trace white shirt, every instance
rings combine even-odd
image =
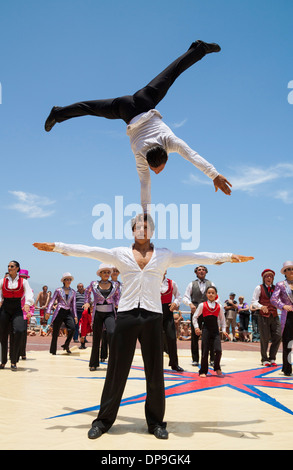
[[[23,279],[23,283],[25,299],[25,304],[32,306],[34,303],[34,295],[32,290],[28,283],[27,279]],[[11,275],[7,275],[8,279],[8,288],[11,289],[16,289],[18,286],[18,282],[19,276],[18,273],[14,280],[9,276]],[[2,291],[3,282],[5,280],[3,279],[1,280],[0,281],[0,304],[3,300]]]
[[[217,317],[219,328],[223,331],[221,332],[226,332],[226,321],[224,312],[222,307],[219,303],[220,309],[219,313],[218,318]],[[192,320],[194,328],[199,328],[198,322],[197,319],[202,313],[203,307],[203,303],[200,303],[197,308],[195,313],[193,316]],[[216,302],[212,302],[208,301],[207,302],[210,308],[215,308],[216,304]]]
[[[190,282],[187,287],[183,297],[182,301],[185,305],[190,306],[192,303],[191,298],[192,288],[193,282]],[[197,278],[196,280],[198,281],[199,288],[202,294],[204,294],[206,290],[206,285],[207,279],[201,280]],[[211,283],[212,286],[214,286],[214,283]]]
[[[120,247],[109,249],[98,247],[91,247],[84,245],[71,245],[58,242],[55,245],[54,251],[66,255],[80,257],[86,257],[96,259],[102,262],[109,263],[116,266],[120,273],[123,284],[122,292],[118,308],[118,312],[127,311],[139,307],[154,312],[162,312],[160,288],[165,271],[170,267],[179,267],[190,264],[215,264],[217,261],[222,262],[231,261],[232,253],[195,253],[189,252],[175,253],[165,248],[154,248],[152,257],[143,270],[141,269],[134,258],[132,247]]]
[[[173,292],[172,291],[173,301],[178,308],[181,302],[181,296],[177,285],[175,281],[172,280]],[[162,282],[161,286],[160,287],[160,293],[163,294],[167,292],[169,287],[168,280],[166,277]]]
[[[174,152],[178,153],[184,158],[190,162],[209,177],[214,180],[219,174],[215,167],[188,146],[182,139],[178,138],[162,120],[161,114],[155,109],[141,114],[131,120],[127,127],[126,132],[130,139],[131,148],[135,156],[137,170],[141,186],[141,204],[144,210],[147,211],[147,204],[151,204],[151,183],[150,170],[146,158],[146,154],[149,149],[154,146],[160,145],[166,150],[167,154]]]

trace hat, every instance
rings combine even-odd
[[[293,267],[293,261],[287,261],[283,263],[283,267],[280,272],[283,274],[285,274],[285,270],[289,267]]]
[[[20,269],[18,273],[20,275],[21,277],[21,275],[26,277],[29,278],[30,278],[28,270],[22,269]]]
[[[61,283],[62,281],[63,283],[64,279],[69,278],[72,280],[74,280],[74,277],[70,274],[72,273],[67,272],[65,273],[64,273],[61,279]]]
[[[273,270],[269,269],[265,269],[261,274],[262,278],[263,277],[268,274],[273,274],[271,275],[275,276],[275,272]]]
[[[106,270],[110,270],[112,274],[113,268],[113,266],[109,264],[102,263],[99,267],[99,268],[96,273],[99,277],[100,276],[100,272]]]
[[[232,296],[236,296],[237,295],[233,292],[232,292],[228,295]]]

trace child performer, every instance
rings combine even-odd
[[[222,375],[220,365],[220,361],[222,353],[220,332],[219,328],[219,324],[223,333],[227,338],[229,333],[226,333],[226,325],[224,312],[222,306],[216,301],[218,298],[216,287],[211,286],[206,290],[207,301],[200,304],[199,305],[193,317],[193,324],[195,329],[195,333],[198,335],[202,334],[202,352],[201,367],[199,373],[200,377],[206,377],[208,370],[208,357],[211,344],[213,344],[214,352],[214,369],[218,375]],[[197,319],[202,314],[203,316],[203,327],[202,331],[200,330]]]

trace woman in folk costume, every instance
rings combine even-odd
[[[11,345],[10,350],[11,370],[17,370],[16,364],[19,360],[21,344],[24,333],[26,329],[21,302],[24,295],[25,299],[23,309],[28,314],[31,307],[34,303],[33,293],[27,280],[19,277],[20,266],[17,261],[11,261],[8,265],[8,273],[6,277],[0,281],[0,302],[1,306],[0,313],[0,332],[1,354],[1,363],[0,368],[3,370],[7,361],[8,349],[8,339],[9,333]]]
[[[21,304],[23,311],[23,315],[25,323],[25,330],[23,334],[20,352],[20,355],[24,361],[26,358],[26,354],[27,334],[27,326],[30,321],[31,316],[34,315],[35,308],[34,304],[30,306],[30,309],[28,314],[24,308],[25,302],[25,295],[24,295],[21,300]],[[19,276],[24,279],[28,279],[30,278],[28,270],[22,269],[19,272]]]
[[[50,353],[56,356],[57,344],[57,340],[59,335],[59,331],[62,324],[64,322],[67,332],[67,337],[65,343],[61,346],[67,353],[71,353],[69,346],[75,330],[75,324],[77,323],[76,300],[76,292],[69,286],[74,278],[69,272],[63,274],[61,281],[63,283],[63,287],[57,288],[54,293],[54,294],[49,303],[45,315],[45,319],[48,320],[54,303],[57,302],[57,305],[53,315],[51,323],[53,326],[52,338],[50,348]]]
[[[281,273],[285,275],[285,280],[277,283],[274,291],[270,300],[275,307],[281,310],[281,325],[283,348],[283,363],[282,372],[287,376],[292,375],[292,364],[293,356],[292,358],[293,336],[293,261],[285,261],[281,270]]]
[[[100,343],[102,335],[103,323],[107,331],[109,347],[111,346],[111,340],[115,329],[116,307],[118,305],[120,297],[120,289],[118,283],[108,280],[112,272],[112,266],[107,264],[101,264],[96,274],[101,277],[100,281],[93,281],[86,289],[84,310],[88,309],[91,295],[93,295],[93,307],[92,320],[93,338],[92,349],[89,366],[91,371],[94,371],[99,365],[99,355]]]

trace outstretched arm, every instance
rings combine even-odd
[[[231,193],[231,189],[232,185],[223,175],[219,174],[213,165],[188,146],[183,140],[179,138],[174,134],[171,134],[167,140],[168,152],[175,152],[179,154],[195,166],[210,178],[212,179],[215,187],[216,192],[219,189],[225,193],[223,194],[230,195]]]
[[[170,262],[169,267],[179,267],[191,264],[199,264],[220,265],[226,262],[237,263],[246,262],[254,259],[253,257],[247,256],[237,255],[229,253],[225,253],[193,252],[183,252],[179,253],[171,252],[170,255],[171,257],[169,261]]]
[[[99,247],[92,247],[84,245],[76,244],[67,244],[59,242],[57,243],[34,243],[33,246],[39,250],[43,251],[52,252],[57,252],[62,254],[66,256],[85,257],[89,258],[96,259],[102,262],[114,264],[120,263],[113,250]]]

